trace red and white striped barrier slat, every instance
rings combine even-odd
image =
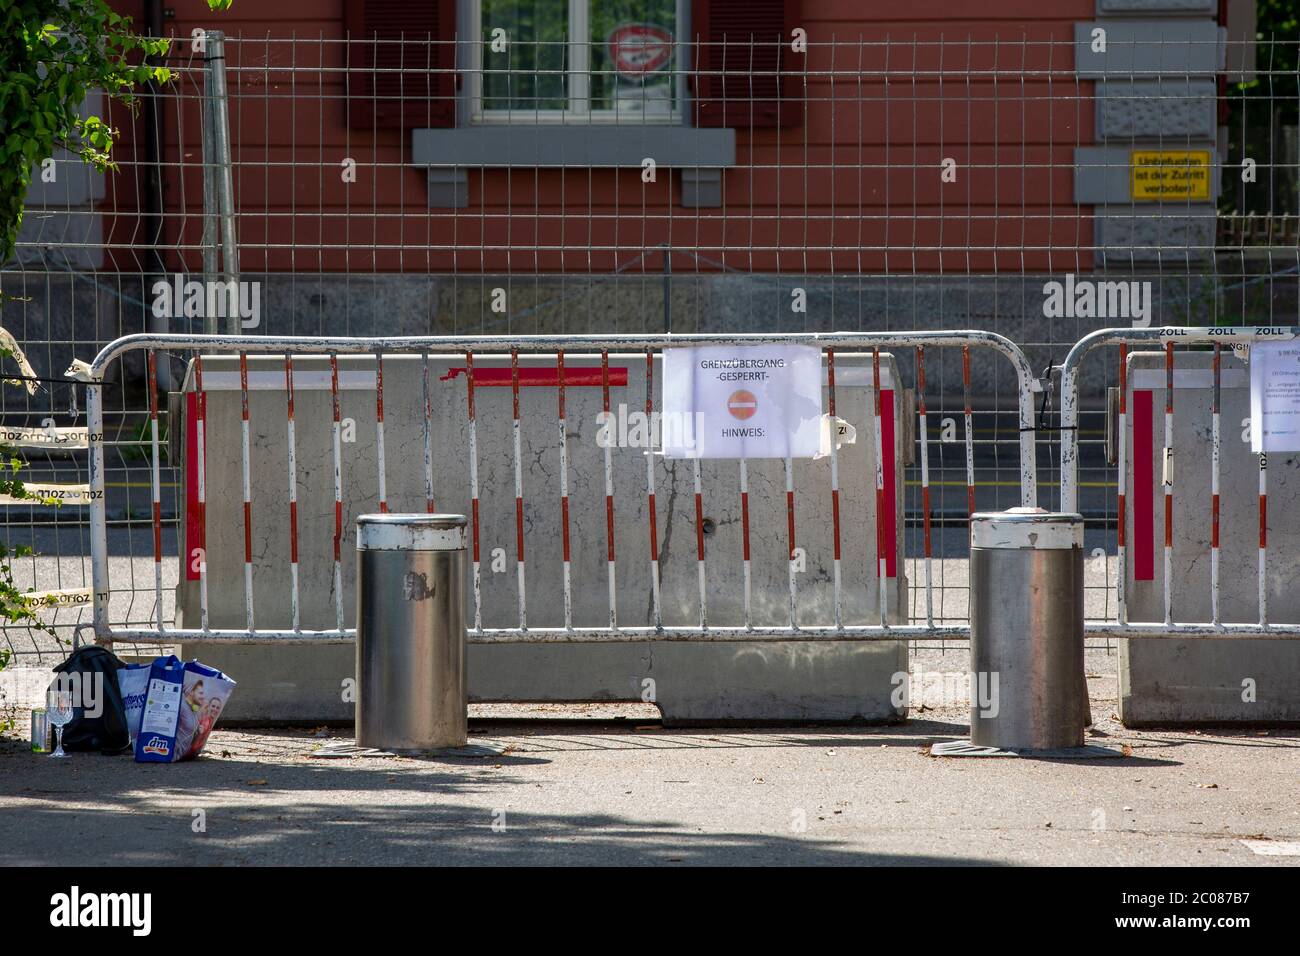
[[[650,558],[654,625],[658,627],[662,626],[660,594],[660,575],[654,473],[655,456],[650,449],[646,449],[645,455],[646,467]],[[646,373],[645,414],[648,429],[653,421],[653,352],[646,351]]]
[[[697,553],[697,570],[699,601],[699,617],[701,629],[708,629],[707,599],[707,590],[705,552],[704,517],[702,502],[702,480],[700,459],[696,457],[692,459]]]
[[[968,530],[970,526],[970,519],[975,511],[975,488],[973,434],[971,395],[971,379],[969,346],[962,346],[962,364],[966,469],[968,516]]]
[[[918,383],[918,407],[921,463],[921,485],[923,520],[923,542],[926,619],[928,625],[933,625],[932,555],[931,532],[931,513],[928,450],[928,435],[927,412],[925,400],[925,367],[924,348],[919,346],[916,350],[916,360]]]
[[[333,480],[334,488],[334,523],[333,546],[335,606],[336,625],[339,630],[343,630],[344,620],[342,593],[342,562],[341,553],[343,533],[341,421],[337,354],[331,353],[329,357],[331,375]]]
[[[512,392],[512,433],[516,522],[517,575],[519,627],[523,630],[527,628],[525,554],[523,490],[522,485],[522,462],[520,408],[520,396],[518,380],[518,350],[511,350]]]
[[[469,465],[471,497],[472,571],[472,580],[474,599],[474,630],[482,631],[479,489],[477,457],[477,432],[475,410],[475,374],[473,352],[466,352],[467,413],[469,450]]]
[[[833,536],[833,601],[836,628],[843,627],[842,612],[841,532],[838,458],[836,443],[832,440],[830,447],[831,492],[832,506]],[[836,417],[836,398],[834,352],[831,348],[827,350],[828,411],[833,422]]]
[[[1258,509],[1259,525],[1258,574],[1257,595],[1260,627],[1266,626],[1268,622],[1267,579],[1267,455],[1261,452],[1259,456],[1259,505]]]
[[[787,557],[789,592],[789,619],[791,627],[797,627],[796,619],[797,603],[797,580],[795,554],[796,546],[795,511],[793,468],[792,460],[788,455],[784,460],[786,495],[787,537]],[[832,432],[832,444],[836,437]],[[833,431],[835,424],[832,420],[831,425]]]
[[[290,559],[291,589],[291,607],[292,627],[296,631],[301,629],[300,614],[298,529],[298,501],[297,492],[294,376],[292,354],[285,353],[285,377],[287,408],[287,421],[286,426],[289,505]]]
[[[610,628],[617,628],[616,574],[615,551],[615,528],[611,447],[612,442],[606,442],[604,450],[604,477],[605,481],[609,614]],[[603,408],[607,420],[610,413],[610,386],[608,352],[601,350],[601,376],[603,399]]]
[[[427,353],[422,353],[422,392],[424,411],[422,427],[426,496],[426,511],[430,514],[435,513],[435,504],[433,470],[432,433],[432,400],[429,375],[429,357]]]
[[[155,573],[155,622],[160,631],[164,629],[162,593],[162,540],[161,507],[160,454],[158,417],[157,368],[156,351],[151,349],[147,354],[148,378],[150,409],[151,453],[152,460],[151,471],[152,515]]]
[[[209,630],[206,537],[206,452],[205,439],[206,417],[206,395],[203,385],[201,356],[196,356],[194,361],[195,373],[195,405],[196,513],[196,544],[198,551],[198,569],[200,608],[200,628],[205,631]],[[192,563],[196,556],[191,553],[189,559]]]
[[[568,471],[566,394],[566,374],[563,349],[557,355],[558,434],[559,440],[563,577],[564,627],[572,630],[572,598]]]
[[[1212,427],[1211,518],[1211,594],[1212,624],[1220,623],[1220,461],[1221,418],[1220,414],[1221,392],[1221,346],[1216,342],[1213,352]]]
[[[1172,624],[1172,552],[1173,530],[1173,434],[1174,388],[1174,344],[1170,341],[1166,346],[1166,396],[1162,480],[1164,496],[1164,620],[1166,625]]]
[[[379,509],[381,513],[388,513],[386,481],[386,467],[383,386],[383,361],[382,354],[376,354],[376,439],[378,482]]]
[[[250,426],[249,419],[247,353],[240,352],[239,357],[240,368],[242,453],[241,462],[243,505],[245,563],[244,568],[244,596],[247,628],[254,631],[253,592],[252,581],[253,577],[251,527],[251,473]]]
[[[872,349],[873,408],[876,512],[875,518],[877,566],[880,625],[886,626],[888,614],[888,570],[887,553],[890,544],[885,540],[886,531],[884,487],[884,448],[882,428],[879,349]]]
[[[743,583],[743,623],[746,628],[752,627],[751,611],[752,601],[751,550],[749,511],[747,459],[742,457],[739,461],[739,478],[741,505],[742,529]]]
[[[1127,345],[1121,343],[1119,351],[1119,392],[1117,474],[1117,499],[1118,517],[1117,540],[1117,619],[1122,623],[1127,621],[1126,599],[1127,549],[1126,543],[1127,501],[1126,489],[1127,415]]]

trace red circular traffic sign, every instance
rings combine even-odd
[[[742,389],[730,394],[727,403],[728,412],[734,417],[740,420],[746,420],[752,417],[757,411],[757,400],[755,395],[750,391]]]
[[[628,24],[615,28],[610,34],[608,40],[608,50],[615,69],[619,74],[634,80],[644,79],[648,75],[665,67],[671,58],[673,38],[672,32],[662,27],[651,24]]]

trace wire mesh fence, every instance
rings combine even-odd
[[[144,92],[135,111],[109,101],[87,104],[121,132],[115,172],[99,179],[65,155],[38,171],[16,259],[0,270],[4,322],[43,380],[34,395],[10,383],[0,393],[2,425],[18,441],[24,480],[66,492],[62,505],[6,503],[5,541],[34,551],[12,561],[17,583],[49,598],[42,614],[56,634],[10,625],[3,636],[9,650],[43,661],[90,618],[85,444],[50,437],[85,425],[85,388],[61,373],[129,332],[237,331],[257,335],[472,335],[880,331],[979,328],[1016,341],[1047,384],[1072,345],[1093,329],[1117,325],[1297,323],[1297,38],[1237,45],[1176,30],[1139,39],[1075,37],[1062,20],[978,26],[931,22],[904,35],[885,24],[839,32],[779,23],[760,31],[691,22],[691,4],[481,3],[457,35],[349,20],[309,38],[293,27],[225,37],[177,20],[169,84]],[[923,501],[919,434],[904,476],[906,576],[921,580],[924,532],[933,533],[934,620],[964,623],[969,601],[964,553],[970,512],[1019,505],[1018,385],[1009,373],[948,348],[925,356],[927,499]],[[181,572],[180,467],[167,401],[160,406],[163,608],[155,600],[149,388],[138,355],[104,381],[106,498],[115,627],[171,620]],[[1114,618],[1116,480],[1105,456],[1106,394],[1119,370],[1096,367],[1081,389],[1079,491],[1088,526],[1088,613]],[[1036,437],[1041,505],[1058,503],[1060,419],[1049,387],[1040,393]],[[187,356],[175,353],[156,372],[163,393],[179,390]],[[896,354],[902,383],[921,389],[915,353]],[[924,592],[911,588],[909,618],[926,620]]]

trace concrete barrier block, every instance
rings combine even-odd
[[[906,643],[641,643],[473,647],[468,661],[472,700],[642,700],[644,678],[654,677],[660,707],[669,721],[762,720],[894,720],[905,715],[889,699],[907,662]],[[249,357],[255,617],[261,627],[291,627],[285,414],[282,359]],[[342,682],[352,674],[352,647],[230,647],[187,645],[183,650],[225,670],[241,682],[226,716],[233,721],[348,720],[352,705],[341,698]],[[332,418],[326,359],[301,357],[294,362],[302,627],[334,625]],[[237,359],[206,357],[209,614],[213,627],[244,627],[243,540]],[[875,568],[875,473],[869,356],[837,354],[837,413],[857,428],[857,442],[840,452],[844,621],[877,623],[880,585]],[[563,625],[558,429],[555,387],[530,387],[520,390],[528,621],[531,627]],[[482,622],[489,629],[518,625],[510,387],[478,387],[476,397],[482,557]],[[574,624],[608,624],[604,451],[596,444],[601,388],[569,386],[567,400]],[[354,622],[354,524],[356,515],[378,510],[373,358],[341,356],[341,415],[355,424],[355,441],[343,445],[343,603],[345,624]],[[699,618],[692,463],[655,460],[663,621],[693,626]],[[784,462],[755,459],[749,463],[753,623],[783,625],[789,622]],[[619,623],[627,627],[653,624],[645,456],[640,448],[613,450]],[[390,511],[425,510],[421,373],[419,356],[384,357],[387,481]],[[741,506],[735,461],[702,462],[704,512],[713,529],[706,537],[708,620],[713,626],[742,624]],[[794,462],[797,545],[807,552],[807,570],[799,576],[798,621],[809,624],[833,622],[832,546],[829,460]],[[470,513],[463,356],[436,356],[430,361],[436,508]],[[611,388],[612,409],[645,410],[645,357],[611,354],[610,366],[626,370],[628,385]],[[888,582],[890,621],[905,621],[907,584],[901,559]],[[184,582],[177,595],[186,627],[197,621],[197,589]],[[893,503],[896,537],[901,542],[903,483],[899,464]],[[599,366],[598,356],[567,355],[566,369]],[[508,366],[508,358],[477,356],[476,368]],[[892,356],[881,355],[887,382],[899,382]],[[894,456],[902,463],[905,428],[895,427]],[[522,365],[553,365],[555,360],[527,357]]]
[[[1120,716],[1127,727],[1190,724],[1274,724],[1300,722],[1300,641],[1172,639],[1120,640]],[[1212,619],[1210,573],[1211,495],[1211,353],[1178,352],[1175,365],[1172,590],[1174,621],[1208,623]],[[1128,431],[1129,557],[1125,586],[1130,622],[1163,621],[1164,525],[1162,473],[1165,360],[1163,354],[1143,351],[1129,356],[1129,427]],[[1250,413],[1248,368],[1225,349],[1221,375],[1221,511],[1220,608],[1224,622],[1257,622],[1258,459],[1242,436]],[[1272,455],[1268,458],[1271,569],[1268,578],[1269,617],[1274,621],[1300,622],[1300,590],[1293,556],[1300,547],[1300,534],[1286,516],[1295,512],[1300,488],[1300,455]],[[1150,449],[1137,446],[1134,427],[1150,428]],[[1134,476],[1142,456],[1150,484],[1143,492]]]

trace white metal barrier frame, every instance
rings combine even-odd
[[[1300,337],[1300,327],[1280,326],[1116,328],[1098,330],[1081,339],[1069,352],[1062,368],[1061,511],[1077,513],[1079,486],[1079,378],[1082,362],[1091,352],[1105,346],[1119,346],[1118,474],[1116,620],[1087,622],[1086,636],[1123,639],[1144,638],[1207,639],[1300,639],[1300,623],[1275,623],[1268,620],[1267,595],[1267,454],[1259,454],[1258,622],[1232,624],[1219,619],[1220,567],[1219,563],[1221,426],[1220,419],[1220,357],[1224,347],[1248,347],[1252,342],[1290,340]],[[1177,622],[1173,620],[1172,583],[1172,517],[1175,489],[1173,473],[1167,469],[1163,484],[1164,529],[1163,560],[1163,622],[1129,622],[1124,588],[1127,570],[1126,529],[1126,367],[1129,346],[1157,346],[1165,353],[1164,455],[1173,455],[1175,345],[1213,345],[1213,388],[1210,467],[1211,471],[1211,550],[1210,577],[1212,620],[1208,622]]]
[[[468,641],[476,644],[635,641],[885,640],[969,637],[969,625],[936,625],[929,596],[932,591],[928,483],[928,444],[924,389],[925,349],[960,347],[967,376],[972,347],[990,350],[1008,359],[1017,377],[1021,504],[1036,505],[1034,394],[1043,388],[1020,349],[1004,336],[983,331],[751,334],[674,334],[382,337],[238,336],[137,333],[106,345],[80,379],[88,384],[89,480],[93,491],[90,518],[94,591],[93,626],[97,642],[272,644],[351,643],[356,629],[345,626],[341,588],[342,478],[337,356],[375,355],[377,363],[375,407],[380,511],[387,511],[383,433],[383,355],[418,354],[424,358],[424,461],[428,510],[434,508],[428,356],[464,353],[466,362],[469,469],[475,606]],[[644,353],[647,361],[646,410],[653,411],[653,359],[656,352],[675,347],[779,344],[817,346],[826,356],[829,414],[835,415],[835,353],[871,354],[875,422],[876,514],[882,511],[880,351],[914,348],[920,389],[918,408],[924,514],[926,623],[888,624],[885,588],[881,588],[880,624],[845,624],[840,618],[838,459],[832,442],[830,467],[835,543],[835,622],[821,625],[795,624],[796,585],[792,571],[789,625],[710,626],[705,602],[700,463],[694,459],[695,504],[701,604],[698,626],[664,626],[655,589],[655,626],[619,626],[614,591],[616,570],[610,449],[605,449],[605,485],[609,556],[610,624],[604,628],[572,625],[568,568],[567,472],[564,370],[564,354],[600,355],[605,409],[609,409],[609,353]],[[211,628],[208,621],[206,562],[199,565],[200,627],[168,628],[163,619],[157,351],[238,354],[242,413],[241,461],[245,553],[244,596],[246,629]],[[558,407],[565,570],[565,627],[528,627],[523,542],[518,541],[519,625],[513,628],[483,628],[479,602],[478,487],[473,365],[475,354],[510,354],[513,392],[513,459],[517,534],[522,540],[523,512],[518,358],[521,352],[557,358]],[[129,352],[146,350],[149,395],[156,609],[154,628],[115,628],[109,621],[109,584],[104,485],[104,404],[98,387],[112,363]],[[258,629],[253,613],[251,489],[247,358],[250,353],[285,357],[287,464],[293,629]],[[332,374],[333,424],[335,627],[323,631],[299,627],[293,356],[328,356]],[[195,361],[198,527],[203,528],[205,506],[202,360]],[[658,574],[653,467],[647,469],[652,582]],[[749,619],[748,539],[746,471],[741,459],[740,482],[746,562],[745,619]],[[973,501],[973,442],[968,409],[965,443],[969,501]],[[792,463],[785,459],[790,551],[794,548]]]

